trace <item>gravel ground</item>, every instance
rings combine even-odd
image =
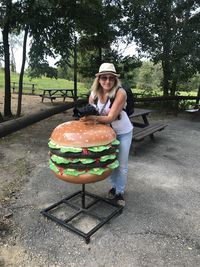
[[[100,229],[92,236],[89,244],[81,237],[65,229],[41,215],[41,210],[80,189],[80,185],[70,184],[55,178],[48,168],[48,139],[53,129],[62,122],[73,119],[71,111],[67,111],[56,115],[0,139],[0,156],[1,164],[0,187],[0,266],[44,267],[89,266],[153,266],[200,266],[200,231],[199,227],[200,215],[199,199],[200,195],[200,180],[199,169],[200,147],[200,131],[199,115],[185,114],[177,117],[154,114],[150,114],[150,122],[161,121],[167,123],[168,127],[163,131],[156,134],[156,143],[147,138],[143,141],[132,145],[129,164],[129,177],[126,195],[126,205],[122,214],[114,218]],[[109,188],[109,181],[106,180],[86,186],[87,191],[104,197]],[[96,222],[90,217],[83,218],[79,222],[84,231],[90,229]]]

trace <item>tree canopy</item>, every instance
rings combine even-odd
[[[199,33],[200,25],[200,2],[191,0],[168,0],[164,1],[158,0],[153,1],[149,0],[131,1],[124,0],[123,2],[125,19],[124,24],[124,33],[127,37],[129,42],[135,40],[138,45],[140,54],[144,54],[152,59],[154,63],[162,62],[163,72],[163,84],[164,94],[166,95],[175,93],[177,83],[180,81],[186,80],[191,77],[198,70],[200,70],[199,59],[200,61],[200,37]]]

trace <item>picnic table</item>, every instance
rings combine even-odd
[[[74,98],[74,90],[72,89],[42,89],[43,91],[43,93],[39,95],[42,99],[42,103],[44,100],[44,98],[46,98],[50,99],[53,104],[53,100],[55,100],[57,98],[63,98],[63,103],[67,97],[72,98]]]
[[[148,116],[152,111],[153,110],[136,108],[134,110],[134,113],[129,116],[129,117],[131,121],[134,126],[133,135],[133,140],[137,141],[141,141],[142,140],[146,137],[149,136],[154,142],[154,133],[162,130],[168,125],[163,123],[158,123],[150,124],[148,118]],[[142,122],[135,121],[136,118],[142,119]]]

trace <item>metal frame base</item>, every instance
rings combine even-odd
[[[96,195],[90,193],[85,191],[85,184],[82,184],[82,191],[78,191],[56,203],[41,211],[41,213],[45,216],[61,225],[84,238],[87,245],[90,241],[90,237],[100,228],[109,221],[116,215],[122,214],[123,207],[116,204],[106,199]],[[83,216],[91,217],[94,219],[100,221],[96,225],[87,232],[85,232],[79,228],[72,224],[77,224],[78,215],[80,219],[81,214],[83,218]],[[64,219],[56,217],[53,213],[56,209],[57,212],[59,208],[63,207],[63,203],[65,207],[69,207],[73,212],[71,215]],[[94,205],[99,203],[103,202],[107,207],[112,209],[106,216],[102,216],[97,214],[94,210]],[[81,200],[81,204],[72,203],[74,199]],[[87,199],[86,201],[86,197],[91,200],[86,206]]]

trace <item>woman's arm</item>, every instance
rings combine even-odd
[[[94,104],[94,99],[92,95],[90,93],[89,100],[89,104]]]
[[[95,122],[108,124],[112,122],[117,119],[118,116],[124,107],[125,106],[126,98],[127,98],[126,93],[123,89],[119,89],[117,92],[115,99],[109,112],[108,115],[104,116],[89,116],[81,118],[82,121],[91,121]],[[93,103],[91,102],[93,99],[90,100],[90,97],[89,99],[89,103]]]

